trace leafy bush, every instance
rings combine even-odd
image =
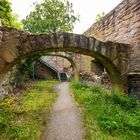
[[[115,102],[113,103],[118,104],[123,108],[127,110],[135,108],[139,105],[137,103],[138,101],[131,97],[126,95],[122,96],[117,95],[119,94],[113,93],[111,99],[112,97],[112,102]]]

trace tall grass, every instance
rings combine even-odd
[[[99,86],[95,85],[94,86],[90,86],[84,83],[76,82],[71,82],[71,87],[73,91],[74,96],[76,100],[79,104],[82,109],[83,107],[84,113],[84,120],[83,118],[84,125],[86,129],[86,140],[139,140],[140,138],[140,102],[126,95],[118,95],[120,94],[110,92],[103,89]]]
[[[47,122],[47,113],[49,112],[53,102],[54,102],[57,95],[52,90],[53,86],[58,82],[52,81],[37,81],[39,82],[35,82],[33,87],[26,91],[24,93],[19,99],[9,98],[5,99],[5,100],[0,102],[0,140],[39,140],[40,138],[41,133],[44,127]]]

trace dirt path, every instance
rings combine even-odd
[[[67,82],[63,82],[57,86],[57,90],[59,94],[59,96],[56,101],[53,107],[51,114],[50,119],[48,123],[48,127],[44,133],[42,140],[83,140],[84,131],[81,124],[81,116],[79,111],[76,105],[75,104],[73,97],[70,95],[69,90],[69,85]]]

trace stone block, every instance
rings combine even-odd
[[[130,94],[138,98],[140,98],[140,73],[129,73],[128,76],[128,88],[129,86],[128,90],[129,94]]]

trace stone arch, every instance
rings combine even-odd
[[[74,61],[70,58],[68,53],[64,54],[61,52],[57,52],[59,53],[46,53],[47,56],[56,56],[61,57],[65,59],[70,62],[73,70],[74,76],[74,80],[77,81],[79,80],[79,75],[77,67]]]
[[[124,83],[123,78],[121,75],[121,73],[117,64],[119,64],[117,60],[117,63],[113,62],[114,57],[113,56],[114,54],[116,58],[118,55],[117,51],[114,50],[118,49],[117,50],[122,48],[127,50],[127,45],[109,42],[103,42],[99,41],[92,37],[87,37],[83,35],[79,35],[71,33],[61,33],[45,34],[35,35],[9,28],[1,27],[0,30],[2,34],[0,45],[0,60],[1,58],[0,73],[2,74],[7,71],[13,66],[23,59],[27,58],[28,57],[32,57],[37,54],[43,52],[57,52],[61,51],[66,52],[73,52],[82,54],[94,57],[96,59],[101,63],[103,64],[107,71],[109,75],[112,85],[112,89],[116,91],[124,91]],[[115,52],[113,55],[111,53]],[[126,54],[125,57],[127,56]]]

